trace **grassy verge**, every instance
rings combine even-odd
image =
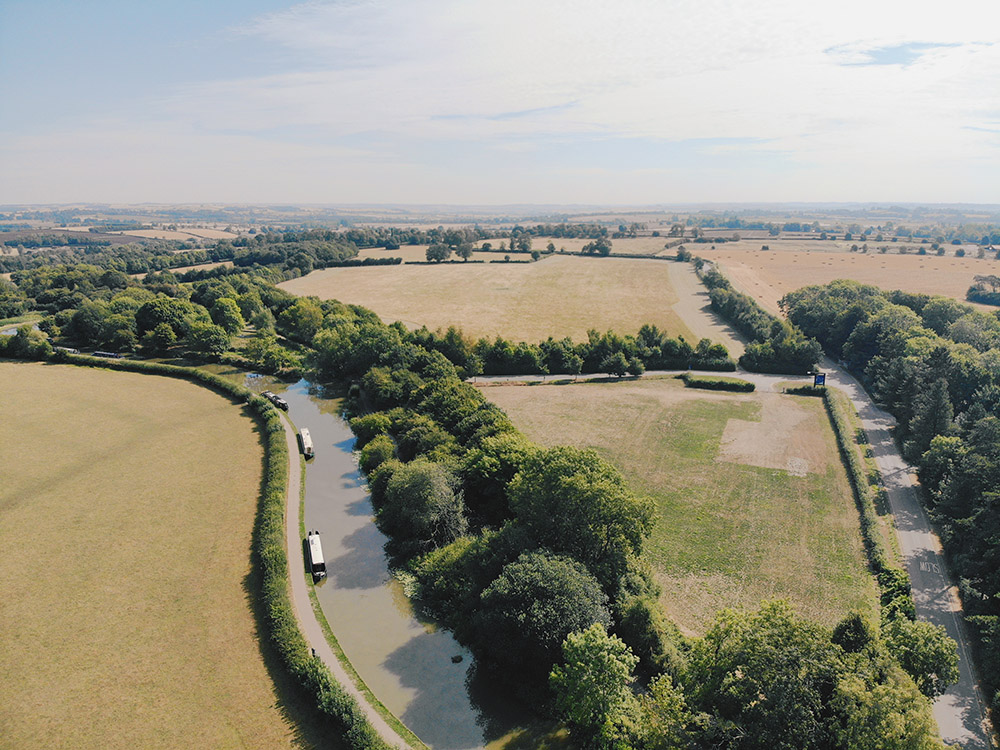
[[[870,565],[880,585],[883,618],[892,619],[900,615],[913,618],[914,608],[908,576],[903,568],[899,566],[891,549],[886,545],[875,501],[884,492],[878,481],[878,471],[874,472],[857,450],[860,422],[850,420],[853,409],[847,397],[832,389],[828,389],[824,397],[824,403],[837,439],[838,446],[853,489],[861,522],[861,529]]]
[[[311,606],[326,640],[328,644],[358,690],[362,692],[368,702],[409,745],[417,750],[430,750],[427,746],[377,698],[357,672],[344,652],[327,620],[315,591],[315,585],[310,574],[302,567],[303,574],[306,578]],[[304,520],[304,505],[306,478],[306,461],[300,456],[301,479],[298,515],[299,538],[305,538],[307,532]]]

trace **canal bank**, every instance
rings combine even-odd
[[[298,428],[309,428],[315,448],[315,457],[306,464],[303,518],[306,529],[321,532],[328,575],[314,587],[319,604],[347,660],[379,701],[425,743],[436,750],[464,750],[503,746],[506,735],[517,734],[526,717],[504,700],[495,687],[475,678],[471,655],[447,632],[417,618],[399,583],[392,577],[383,550],[386,538],[376,527],[367,488],[353,456],[354,436],[339,414],[340,402],[325,395],[322,388],[303,380],[284,389],[273,381],[262,387],[279,390],[289,405],[289,415]],[[301,546],[290,555],[293,577],[301,575],[302,555]]]

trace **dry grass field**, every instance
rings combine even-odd
[[[194,239],[209,239],[213,240],[224,239],[232,239],[238,236],[235,232],[206,228],[191,228],[174,230],[161,229],[139,230],[130,230],[126,232],[120,232],[116,234],[127,234],[134,237],[141,237],[149,239],[177,240],[184,241]]]
[[[789,250],[784,243],[770,242],[770,251],[761,251],[759,242],[740,242],[719,246],[713,251],[709,245],[687,245],[695,254],[720,263],[724,272],[737,287],[756,298],[767,310],[778,312],[777,302],[784,294],[807,285],[824,284],[837,279],[850,279],[884,288],[943,295],[964,301],[966,291],[977,274],[997,274],[1000,270],[1000,262],[990,258],[954,257],[950,246],[946,256],[906,254],[901,256],[892,245],[886,255],[870,251],[866,254],[830,251],[830,246],[837,243],[812,243],[814,250]],[[988,310],[996,308],[975,305]]]
[[[434,329],[457,325],[472,337],[503,335],[517,340],[538,341],[550,336],[584,339],[589,328],[634,334],[643,323],[654,323],[674,335],[693,336],[672,307],[679,300],[671,282],[670,263],[637,259],[604,259],[557,255],[534,263],[453,264],[442,266],[397,266],[325,269],[284,283],[279,287],[298,295],[310,295],[364,305],[388,321],[400,320],[412,328],[424,325]]]
[[[677,251],[673,249],[666,250],[664,245],[675,238],[640,236],[633,238],[612,239],[612,255],[623,253],[629,254],[658,255],[664,254],[672,255]],[[563,249],[568,252],[578,252],[582,251],[583,246],[594,241],[588,238],[532,237],[532,250],[545,251],[549,242],[553,244],[557,252]],[[490,240],[491,244],[496,248],[502,240]]]
[[[567,444],[595,448],[621,470],[635,491],[653,497],[659,513],[646,551],[663,587],[662,601],[670,617],[688,633],[701,633],[719,608],[734,606],[756,607],[762,599],[787,598],[800,613],[830,626],[854,607],[878,618],[878,592],[866,566],[857,512],[821,400],[777,394],[725,394],[685,389],[679,381],[671,380],[532,386],[489,386],[483,394],[502,407],[529,438],[546,445]]]
[[[256,631],[250,559],[251,536],[262,476],[262,451],[253,421],[236,405],[204,388],[176,379],[67,366],[0,362],[0,468],[0,634],[0,744],[5,748],[268,748],[313,746],[321,738],[283,682],[276,686]]]
[[[389,250],[382,248],[365,248],[360,250],[357,257],[361,259],[372,258],[382,258],[401,257],[405,263],[416,261],[425,262],[428,245],[403,245],[399,249]],[[487,252],[474,252],[471,258],[472,260],[495,261],[503,261],[503,255]],[[459,260],[456,256],[452,254],[452,260]]]

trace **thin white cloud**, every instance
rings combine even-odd
[[[426,200],[606,200],[614,194],[632,202],[670,176],[684,181],[680,189],[725,190],[725,194],[690,194],[689,199],[748,199],[854,199],[863,190],[883,190],[877,197],[902,199],[901,192],[924,189],[928,199],[981,194],[981,200],[1000,200],[996,183],[983,178],[983,168],[1000,169],[995,130],[1000,109],[1000,43],[990,19],[993,0],[957,0],[930,12],[897,0],[841,0],[836,8],[790,0],[747,3],[739,0],[512,0],[501,3],[464,0],[350,0],[303,3],[227,30],[282,56],[284,73],[183,85],[152,93],[136,106],[143,115],[127,116],[44,141],[15,140],[34,163],[4,144],[15,165],[54,163],[54,153],[83,175],[105,156],[121,179],[139,184],[136,155],[148,148],[180,190],[184,173],[211,166],[202,187],[291,191],[321,190],[315,200],[350,200],[349,186],[368,191],[358,199],[380,200],[374,174],[393,186],[382,200]],[[592,165],[548,164],[546,174],[530,171],[530,156],[556,141],[571,143],[591,138],[597,151],[605,141],[694,142],[689,153],[714,160],[684,167],[661,163],[602,172],[603,195],[564,182]],[[419,151],[444,143],[511,155],[510,176],[481,176],[474,158],[447,175]],[[717,172],[724,157],[778,156],[785,174],[733,176],[723,189]],[[873,60],[873,50],[919,50],[906,64],[850,65]],[[526,196],[525,182],[556,193]],[[323,171],[345,176],[342,182],[323,180]],[[344,143],[377,143],[360,150]]]

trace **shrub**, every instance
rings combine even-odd
[[[753,392],[755,389],[755,384],[747,381],[727,378],[709,378],[693,376],[689,374],[684,374],[679,377],[684,381],[686,387],[697,388],[712,390],[719,390],[739,392]]]
[[[360,452],[359,461],[359,465],[361,469],[366,475],[371,473],[387,460],[395,456],[395,448],[394,444],[389,436],[385,434],[380,434],[371,440]]]

